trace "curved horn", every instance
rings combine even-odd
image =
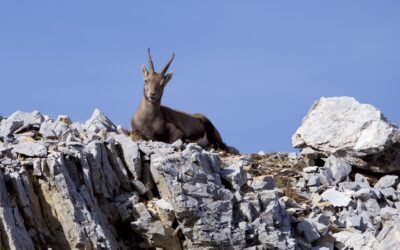
[[[154,71],[154,67],[150,52],[150,48],[148,48],[148,60],[150,71],[150,72],[154,73],[155,69]]]
[[[173,53],[172,56],[164,68],[161,73],[162,76],[164,76],[168,70],[169,67],[173,60],[174,59],[175,53]]]

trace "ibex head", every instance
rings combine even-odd
[[[161,99],[163,92],[164,88],[169,81],[173,77],[173,72],[167,73],[169,67],[171,63],[174,58],[174,53],[166,65],[160,73],[155,72],[153,63],[150,52],[150,49],[148,49],[148,54],[149,72],[143,64],[142,66],[142,74],[144,81],[144,95],[147,100],[153,103],[159,103]]]

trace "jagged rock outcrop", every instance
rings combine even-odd
[[[195,144],[185,144],[179,141],[171,145],[159,142],[134,141],[113,123],[99,110],[95,110],[91,118],[85,123],[74,123],[66,116],[60,116],[54,121],[38,112],[29,113],[17,112],[1,121],[0,143],[0,249],[45,249],[50,247],[56,249],[136,249],[140,248],[189,249],[214,249],[229,248],[242,249],[252,247],[288,249],[295,249],[295,243],[291,233],[290,217],[285,210],[285,206],[270,179],[266,178],[255,181],[252,188],[246,187],[248,179],[243,169],[243,161],[235,160],[230,164],[222,164],[218,153],[206,151]]]
[[[60,116],[54,121],[38,112],[29,113],[17,112],[6,118],[0,118],[0,249],[169,249],[173,250],[190,249],[400,249],[400,179],[395,173],[378,175],[372,172],[360,172],[360,167],[374,171],[378,165],[375,157],[389,153],[396,155],[396,127],[382,119],[371,123],[381,122],[378,131],[364,126],[373,136],[386,136],[386,143],[374,144],[367,150],[355,149],[354,140],[339,150],[339,138],[334,143],[312,144],[310,130],[298,128],[306,146],[301,153],[282,153],[246,155],[227,155],[211,150],[206,150],[197,145],[180,141],[170,144],[132,140],[122,128],[113,124],[100,110],[96,110],[86,123],[72,122],[68,116]],[[351,99],[338,99],[324,111],[324,115],[333,119],[325,132],[334,131],[338,137],[346,125],[332,114],[325,114],[330,110],[340,117],[336,104],[345,109],[352,104],[357,112],[365,112]],[[380,163],[380,172],[393,170],[394,161]],[[302,126],[309,127],[308,120],[320,115],[313,107]],[[345,119],[355,122],[356,116]],[[335,120],[340,128],[333,129]],[[362,160],[364,165],[356,165]],[[367,107],[368,112],[375,109]]]
[[[331,155],[343,158],[350,164],[362,168],[378,172],[386,173],[400,170],[400,129],[385,118],[381,111],[369,104],[362,104],[351,97],[334,97],[330,98],[322,98],[313,105],[304,119],[301,125],[292,137],[292,143],[294,147],[301,148],[303,154],[314,159]]]

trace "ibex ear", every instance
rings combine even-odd
[[[147,77],[149,73],[146,68],[145,65],[142,65],[141,69],[143,78],[147,78]]]
[[[171,72],[167,74],[164,76],[165,81],[164,79],[164,85],[168,83],[170,81],[174,74],[174,72]]]

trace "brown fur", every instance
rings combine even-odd
[[[155,73],[149,49],[149,62],[150,70],[148,71],[143,64],[142,68],[142,72],[145,83],[144,86],[144,94],[137,110],[132,120],[132,128],[133,134],[138,135],[148,140],[154,140],[172,143],[179,139],[185,142],[196,142],[202,146],[214,146],[224,150],[228,150],[227,146],[223,141],[220,134],[208,118],[201,114],[190,114],[172,109],[168,107],[160,105],[164,88],[173,75],[173,73],[166,73],[174,57],[172,57],[164,68],[161,73]]]

